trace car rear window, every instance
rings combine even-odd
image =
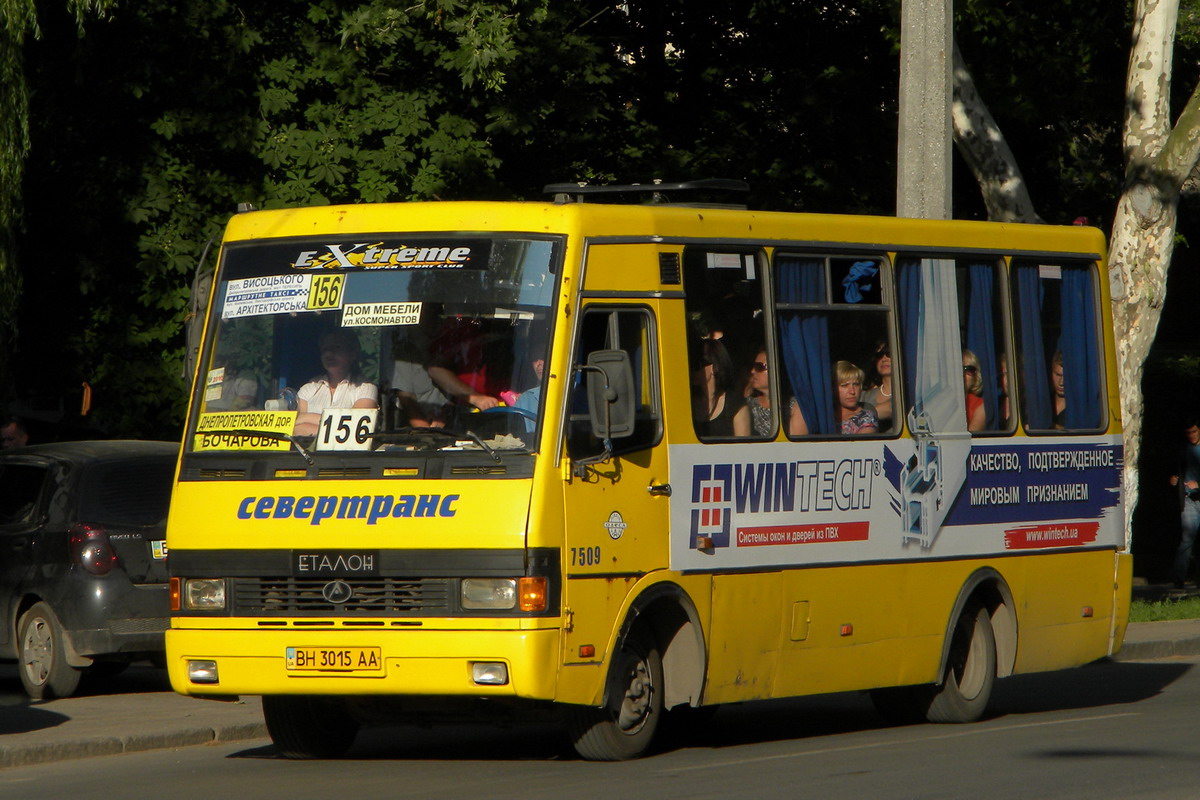
[[[83,520],[128,525],[152,525],[164,520],[167,515],[174,469],[174,459],[142,459],[94,464],[87,470],[80,485],[79,518]]]
[[[41,466],[22,464],[8,464],[0,467],[0,524],[7,524],[27,522],[33,518],[37,510],[39,498],[46,478],[47,470]]]

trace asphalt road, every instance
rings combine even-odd
[[[1107,662],[1069,671],[1008,679],[997,684],[993,714],[979,724],[885,728],[863,695],[847,694],[724,708],[674,746],[640,761],[611,764],[585,763],[574,758],[555,730],[529,727],[501,730],[473,727],[377,730],[365,733],[346,759],[333,762],[292,762],[279,758],[266,740],[153,751],[12,768],[0,772],[0,798],[56,797],[289,798],[523,798],[734,798],[1041,798],[1101,800],[1105,798],[1196,799],[1200,792],[1200,656],[1139,662]]]

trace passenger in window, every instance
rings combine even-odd
[[[884,340],[879,340],[876,345],[866,388],[863,393],[863,402],[875,409],[879,431],[888,431],[892,428],[893,414],[893,366],[888,343]]]
[[[1066,406],[1064,373],[1062,352],[1060,351],[1054,354],[1051,364],[1050,377],[1054,405],[1053,428],[1058,429],[1065,429],[1065,410]]]
[[[322,411],[326,409],[361,408],[379,408],[378,386],[365,381],[358,364],[360,350],[357,338],[351,331],[339,329],[324,334],[319,341],[321,362],[325,372],[302,386],[297,393],[298,413],[294,431],[296,435],[309,436],[316,434]]]
[[[421,427],[444,427],[449,400],[433,381],[427,369],[430,359],[431,327],[436,321],[436,314],[426,311],[415,325],[405,326],[397,330],[392,341],[393,365],[391,386],[399,413],[397,424],[402,426]]]
[[[963,374],[966,404],[966,414],[968,431],[973,432],[983,431],[986,427],[986,410],[983,396],[983,378],[979,360],[975,353],[968,349],[963,349],[962,354]]]
[[[851,362],[839,359],[835,368],[840,428],[842,434],[857,434],[874,433],[878,431],[878,421],[874,411],[862,404],[862,387],[864,379],[864,371]]]
[[[769,367],[765,350],[759,349],[748,372],[748,379],[744,406],[734,418],[734,434],[738,436],[754,436],[760,438],[769,437],[773,431],[769,384]]]
[[[732,363],[720,339],[703,339],[693,348],[691,382],[694,424],[697,432],[701,437],[726,437],[734,435],[734,418],[740,409],[741,404],[734,401],[731,392],[733,385],[733,372]]]

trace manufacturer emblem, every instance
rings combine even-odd
[[[611,539],[616,540],[620,538],[627,527],[627,525],[618,511],[614,511],[610,515],[608,519],[604,525]]]
[[[326,601],[332,604],[344,604],[350,601],[353,596],[353,589],[346,581],[340,580],[336,580],[325,584],[322,590],[322,595]]]

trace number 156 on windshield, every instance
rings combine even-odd
[[[316,448],[322,450],[370,450],[371,435],[375,429],[379,409],[370,409],[354,408],[350,409],[323,409],[317,433]]]

